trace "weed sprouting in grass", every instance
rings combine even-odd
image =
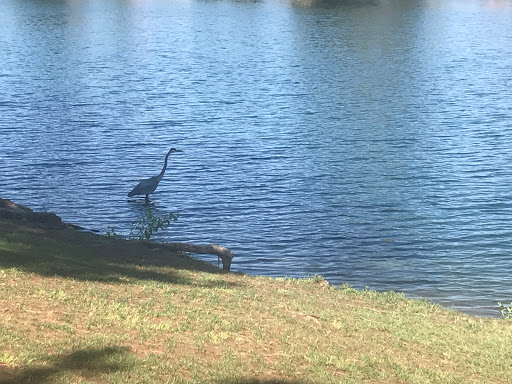
[[[317,283],[321,283],[325,281],[324,277],[322,275],[318,275],[318,274],[312,277],[313,282]]]
[[[498,303],[500,311],[504,319],[507,319],[512,320],[512,301],[510,305],[511,306],[504,305],[500,300]]]
[[[172,337],[169,337],[165,339],[164,343],[167,348],[169,353],[173,353],[178,343],[176,339]]]

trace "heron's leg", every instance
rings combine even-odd
[[[149,203],[149,194],[146,194],[145,199],[146,204]]]

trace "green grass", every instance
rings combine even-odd
[[[403,295],[391,292],[358,291],[346,286],[333,288],[320,278],[302,279],[276,279],[224,273],[213,266],[144,242],[122,240],[69,230],[52,231],[0,221],[0,384],[30,383],[277,383],[511,383],[512,321],[476,318],[442,308],[424,301],[406,299]]]

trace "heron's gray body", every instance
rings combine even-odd
[[[159,174],[150,178],[143,180],[134,187],[132,191],[128,193],[128,198],[137,195],[145,195],[147,202],[149,199],[149,195],[155,191],[163,177],[166,169],[167,168],[168,158],[171,153],[178,152],[182,152],[172,147],[167,154],[165,158],[164,166]]]

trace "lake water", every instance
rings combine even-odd
[[[348,283],[356,287],[400,291],[411,297],[423,297],[453,308],[480,315],[498,316],[497,300],[512,301],[512,0],[273,0],[249,1],[148,0],[1,0],[0,9],[0,196],[37,209],[55,212],[66,221],[105,233],[109,227],[128,235],[132,222],[145,210],[144,200],[126,197],[138,180],[158,173],[170,146],[185,151],[171,156],[167,173],[151,200],[157,213],[180,212],[180,220],[156,240],[221,244],[234,250],[233,270],[273,276],[311,276],[319,273],[334,284]],[[216,256],[200,256],[216,264]]]

